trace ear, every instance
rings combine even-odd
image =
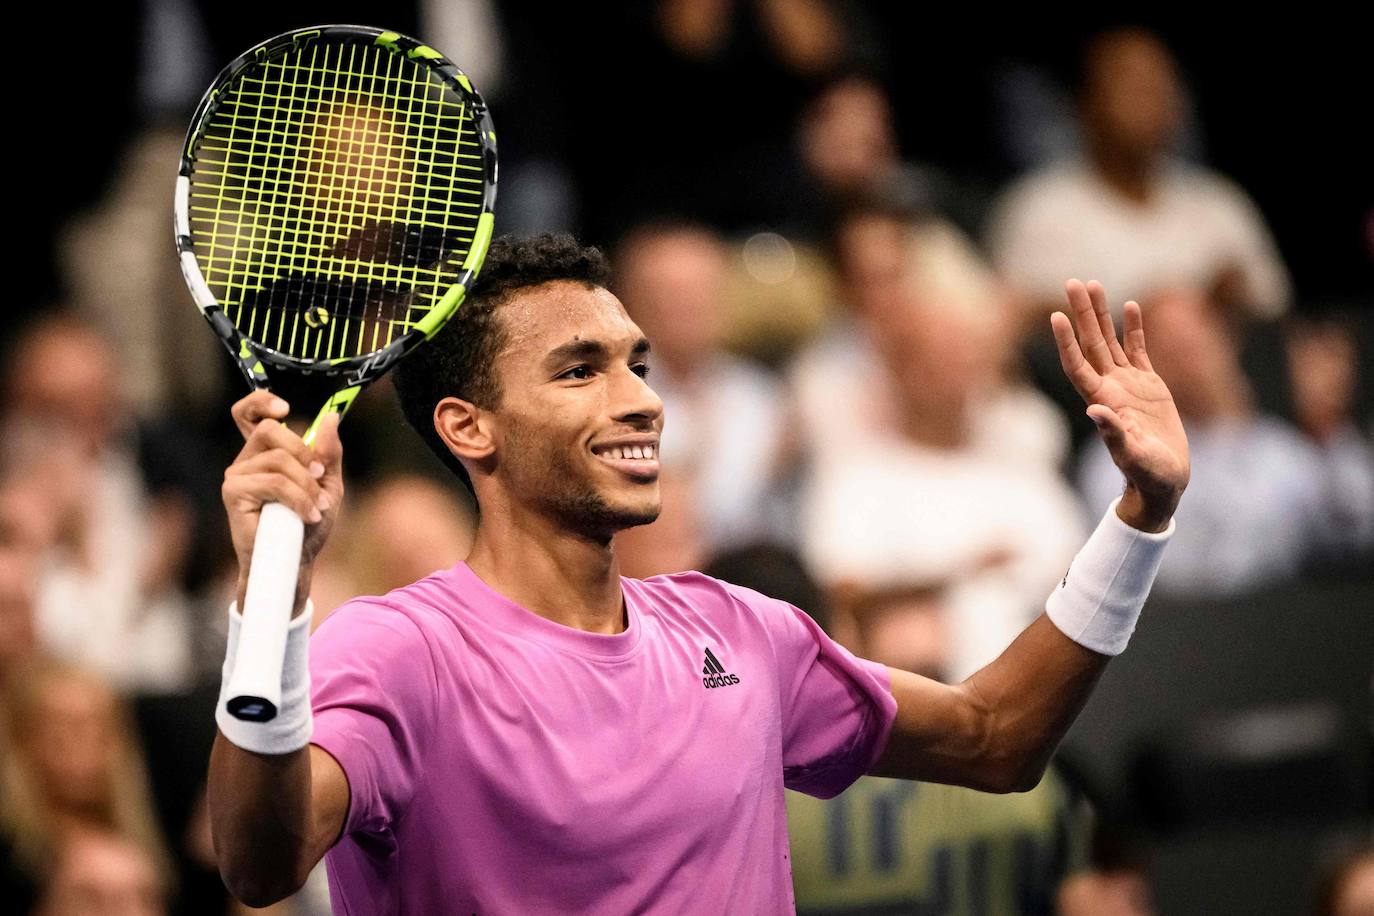
[[[451,396],[438,401],[434,413],[434,423],[437,434],[457,458],[480,461],[490,456],[496,446],[491,432],[492,418],[487,412],[470,402]]]

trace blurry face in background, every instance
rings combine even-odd
[[[1181,89],[1173,57],[1158,39],[1144,30],[1128,30],[1100,37],[1089,52],[1082,105],[1084,119],[1091,143],[1097,147],[1138,160],[1150,160],[1167,152],[1179,129],[1181,117]]]
[[[938,234],[912,229],[902,238],[900,274],[896,285],[869,314],[870,336],[911,416],[954,426],[963,425],[974,401],[995,385],[1001,371],[1004,346],[997,332],[998,309],[980,297],[978,286]]]
[[[38,911],[39,916],[155,916],[166,912],[155,870],[145,854],[136,847],[114,835],[84,830],[74,830],[66,842]]]
[[[838,82],[826,89],[813,104],[803,123],[801,138],[802,155],[807,168],[831,196],[847,196],[868,190],[897,163],[897,146],[893,129],[891,110],[886,96],[878,86],[864,79],[850,78]]]
[[[836,254],[848,301],[860,315],[867,318],[900,306],[910,232],[906,222],[884,214],[862,213],[849,218],[839,227],[836,237]]]
[[[608,538],[618,530],[654,521],[660,510],[658,443],[664,420],[662,402],[645,381],[648,360],[643,333],[609,290],[558,280],[519,293],[499,310],[510,341],[495,362],[502,396],[499,407],[491,410],[496,451],[489,461],[494,482],[507,493],[506,500],[557,518],[569,529],[596,538]],[[633,457],[622,449],[652,448],[653,457]],[[478,502],[487,505],[480,489]]]
[[[116,708],[113,694],[107,687],[86,676],[68,674],[53,677],[44,685],[35,707],[32,721],[19,724],[25,735],[25,749],[39,781],[54,807],[75,814],[84,814],[105,805],[109,796],[111,775],[117,750]]]
[[[20,416],[30,416],[46,424],[57,424],[70,429],[89,455],[99,454],[108,444],[113,431],[113,419],[121,413],[116,362],[112,351],[99,336],[75,324],[64,321],[54,327],[39,329],[20,349],[10,370],[9,408]]]
[[[629,313],[654,343],[655,361],[685,375],[716,348],[722,332],[722,300],[727,268],[725,248],[717,238],[704,231],[683,229],[631,239],[618,258],[618,287]]]
[[[365,586],[385,591],[413,582],[437,570],[447,568],[466,556],[471,546],[474,520],[461,508],[453,495],[431,480],[407,475],[387,481],[374,490],[362,504],[354,530],[366,532],[367,542],[359,557],[376,579]]]

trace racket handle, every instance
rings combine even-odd
[[[304,525],[300,517],[283,503],[263,504],[256,534],[242,612],[243,620],[234,665],[227,692],[226,708],[230,714],[241,720],[263,722],[276,718],[281,701],[281,683],[288,628],[292,617],[302,549]]]

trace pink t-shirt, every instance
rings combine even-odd
[[[352,794],[343,837],[326,856],[333,910],[338,914],[747,913],[794,912],[783,785],[821,797],[836,795],[867,770],[884,748],[895,710],[885,667],[856,658],[828,638],[808,616],[788,604],[693,572],[645,580],[621,579],[629,626],[619,635],[593,634],[556,624],[501,597],[462,563],[380,598],[356,598],[333,613],[312,636],[310,650],[315,743],[341,762]]]

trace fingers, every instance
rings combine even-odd
[[[1119,366],[1128,366],[1129,362],[1117,338],[1115,327],[1108,306],[1104,288],[1100,282],[1095,280],[1087,282],[1086,287],[1093,306],[1099,329],[1105,341],[1113,363]]]
[[[1063,312],[1056,312],[1051,315],[1051,323],[1056,342],[1063,371],[1079,393],[1085,400],[1089,400],[1100,384],[1100,376],[1084,357],[1074,333],[1071,321]]]
[[[231,414],[240,432],[246,440],[252,435],[254,429],[265,419],[284,420],[289,412],[289,406],[285,400],[264,389],[259,389],[240,399],[231,407]]]
[[[330,508],[330,498],[320,485],[324,467],[317,462],[313,468],[302,465],[295,456],[283,449],[274,449],[235,462],[226,472],[222,492],[226,506],[232,512],[256,511],[265,502],[279,502],[288,506],[306,521],[313,524],[321,520],[323,512]]]
[[[1071,312],[1080,342],[1083,356],[1098,373],[1106,372],[1114,363],[1111,352],[1104,337],[1093,300],[1086,286],[1080,280],[1072,279],[1066,282],[1066,291]]]
[[[257,513],[266,503],[280,503],[288,506],[307,523],[316,524],[324,518],[318,505],[312,504],[304,492],[290,484],[284,484],[281,475],[266,473],[253,475],[239,475],[231,480],[227,478],[222,491],[224,502],[229,511],[241,514],[246,512]]]
[[[1129,301],[1125,304],[1124,317],[1125,351],[1131,364],[1137,368],[1146,371],[1154,371],[1146,350],[1142,311],[1138,303],[1134,301]]]
[[[329,477],[336,476],[341,469],[343,450],[338,431],[341,418],[341,414],[331,413],[321,421],[316,433],[313,446],[314,455],[324,466]]]
[[[324,465],[317,458],[311,447],[306,445],[301,437],[275,419],[267,418],[258,421],[248,438],[235,463],[248,459],[255,455],[278,450],[292,455],[301,466],[307,468],[314,464]]]

